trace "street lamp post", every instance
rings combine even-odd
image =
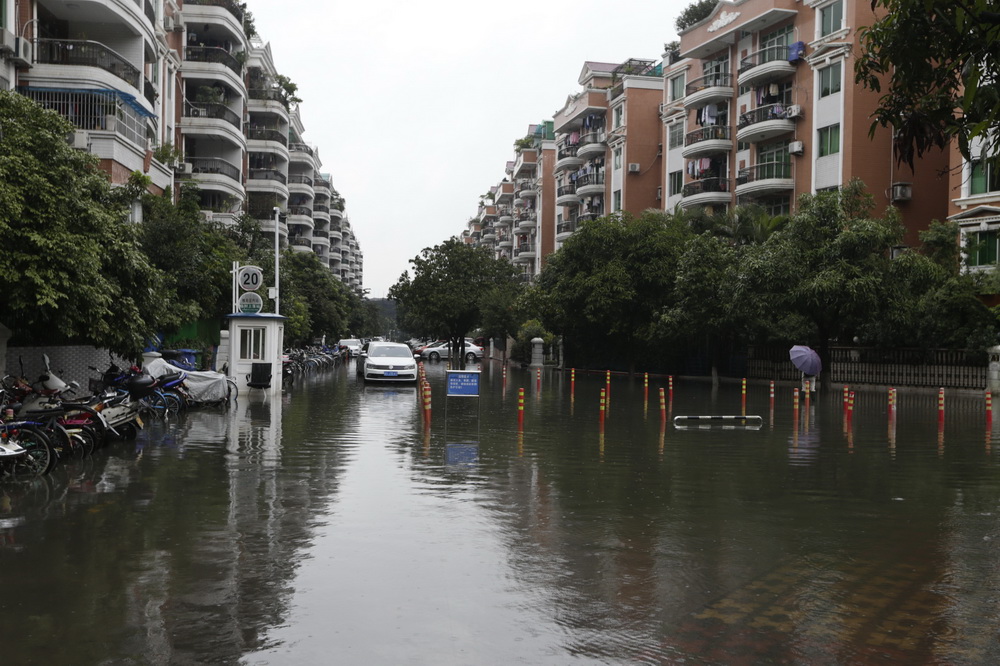
[[[279,265],[280,257],[279,253],[280,217],[280,207],[273,207],[274,219],[274,309],[274,313],[279,314],[280,276]]]

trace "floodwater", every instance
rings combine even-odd
[[[848,421],[839,388],[793,410],[791,387],[778,387],[772,409],[767,385],[749,385],[744,413],[761,417],[759,429],[731,421],[680,430],[674,415],[743,415],[742,387],[677,380],[662,420],[656,378],[645,395],[642,378],[613,377],[603,431],[598,406],[604,375],[579,376],[572,387],[567,373],[511,370],[505,381],[498,365],[484,367],[481,398],[444,397],[444,365],[431,363],[432,424],[425,430],[415,387],[362,386],[351,367],[310,376],[281,397],[242,396],[235,410],[198,412],[147,428],[136,442],[112,444],[89,459],[61,465],[46,479],[0,485],[0,641],[3,664],[345,664],[349,665],[666,664],[979,664],[1000,663],[1000,465],[981,395],[948,395],[942,425],[936,394],[899,391],[894,418],[884,391],[860,391]],[[525,389],[523,425],[518,427],[518,387]]]

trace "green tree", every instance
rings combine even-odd
[[[872,10],[879,10],[880,18],[859,31],[861,49],[855,65],[855,81],[876,92],[885,90],[873,115],[872,134],[878,126],[893,128],[895,153],[898,159],[912,167],[916,158],[933,149],[943,149],[953,138],[966,160],[974,160],[973,139],[984,141],[983,155],[994,159],[1000,152],[1000,46],[1000,18],[994,0],[871,0]]]
[[[717,5],[719,0],[696,0],[682,11],[675,21],[675,28],[677,32],[682,32],[689,27],[703,20],[709,16]]]
[[[174,316],[160,306],[165,280],[141,252],[136,226],[130,223],[124,194],[114,192],[93,155],[71,149],[64,138],[74,128],[54,112],[44,110],[22,95],[0,90],[0,242],[4,248],[0,256],[0,290],[3,308],[0,320],[13,331],[16,343],[88,343],[134,357],[162,322]]]
[[[481,305],[483,297],[494,288],[516,289],[516,270],[510,262],[496,259],[487,249],[469,246],[457,239],[453,238],[432,248],[426,248],[416,257],[410,260],[414,276],[405,271],[387,295],[397,302],[402,316],[401,328],[432,333],[449,339],[453,356],[458,350],[459,358],[464,362],[464,337],[481,322],[482,312]]]
[[[740,263],[738,249],[723,238],[700,234],[687,242],[677,267],[673,304],[665,309],[660,318],[659,325],[662,337],[683,342],[693,339],[703,339],[710,357],[713,386],[718,386],[718,369],[722,342],[745,330],[745,310],[740,299],[734,298],[734,286],[737,282]]]
[[[524,319],[522,297],[523,291],[518,288],[509,288],[509,286],[497,285],[487,290],[481,299],[481,315],[480,330],[485,338],[498,338],[506,342],[507,337],[515,334]],[[508,352],[504,346],[504,358]]]
[[[660,311],[671,304],[676,268],[684,243],[693,233],[683,220],[661,211],[650,210],[635,218],[627,214],[615,214],[582,224],[578,229],[550,259],[539,278],[539,288],[545,292],[545,327],[562,334],[575,345],[589,347],[598,353],[612,349],[623,354],[630,371],[634,371],[636,357],[644,351],[639,346],[652,342]]]
[[[902,239],[902,228],[894,209],[890,208],[882,220],[868,217],[874,203],[860,181],[853,180],[838,192],[824,192],[800,197],[798,212],[784,229],[774,234],[762,247],[764,251],[749,254],[743,268],[744,284],[747,296],[756,295],[761,308],[767,308],[771,320],[793,315],[785,321],[809,323],[808,340],[790,340],[815,346],[826,368],[830,362],[830,341],[834,338],[852,339],[864,325],[885,311],[887,299],[886,290],[890,282],[891,250]],[[801,334],[799,330],[789,328],[788,333]],[[829,374],[825,374],[823,381],[829,383]]]
[[[312,344],[313,340],[326,336],[328,340],[338,339],[348,328],[348,319],[351,308],[351,300],[342,284],[319,259],[314,253],[287,251],[280,257],[282,314],[291,318],[286,324],[285,336],[289,346],[302,346]]]

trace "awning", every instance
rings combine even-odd
[[[151,112],[141,105],[133,95],[114,89],[82,88],[57,88],[34,86],[22,86],[17,89],[29,92],[53,92],[83,94],[95,94],[118,100],[127,105],[135,111],[141,116],[148,118],[157,118],[156,114]]]

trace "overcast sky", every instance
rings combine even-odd
[[[569,95],[579,92],[578,76],[586,60],[620,63],[629,58],[662,59],[664,43],[677,39],[673,22],[690,0],[643,1],[625,0],[508,0],[504,2],[391,0],[385,1],[248,0],[260,37],[271,44],[276,69],[298,85],[306,142],[318,147],[324,170],[347,203],[346,211],[364,254],[364,285],[372,298],[383,297],[419,252],[461,232],[477,210],[479,198],[504,177],[504,163],[514,158],[513,142],[526,134],[528,125],[552,118]]]

